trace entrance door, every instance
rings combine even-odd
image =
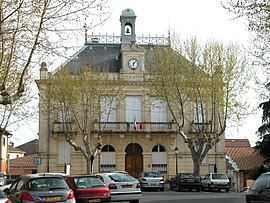
[[[125,151],[126,152],[125,161],[125,170],[132,176],[136,178],[138,178],[140,173],[143,169],[143,159],[142,150],[141,146],[135,143],[133,143],[128,145]]]

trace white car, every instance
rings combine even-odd
[[[111,202],[129,201],[131,203],[138,203],[142,196],[141,187],[139,181],[133,177],[127,174],[119,172],[111,172],[109,173],[100,173],[94,174],[97,176],[109,187],[110,191],[111,198]]]
[[[225,189],[227,193],[228,192],[230,191],[230,183],[229,179],[226,174],[220,173],[209,173],[201,180],[202,186],[202,190],[204,191],[206,189],[210,191],[214,189],[218,189],[216,190],[221,191],[221,189]]]
[[[144,171],[142,172],[141,172],[138,179],[140,183],[142,191],[143,190],[150,189],[154,189],[164,191],[164,179],[162,175],[158,172],[154,171]]]

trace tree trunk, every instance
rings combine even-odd
[[[193,168],[193,173],[200,177],[200,162],[198,160],[194,160],[193,158],[194,167]]]
[[[86,159],[87,164],[86,162],[87,166],[87,174],[92,174],[93,172],[93,167],[92,154],[90,157]]]

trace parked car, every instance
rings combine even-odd
[[[200,191],[201,189],[201,183],[200,178],[193,173],[178,173],[177,176],[173,177],[170,181],[170,189],[173,190],[181,191],[182,189],[186,189],[190,190],[195,189],[196,191]]]
[[[9,188],[4,189],[6,196],[12,201],[10,202],[18,203],[41,202],[53,202],[72,203],[76,203],[74,192],[70,189],[68,185],[62,177],[58,176],[53,176],[46,174],[40,175],[42,174],[31,174],[27,175],[23,175],[16,179]]]
[[[7,181],[7,179],[6,175],[2,172],[0,172],[0,186],[6,185]]]
[[[255,181],[249,189],[246,194],[246,202],[249,203],[259,203],[266,202],[264,203],[270,202],[270,172],[266,172],[266,173],[261,174]]]
[[[164,179],[160,172],[153,171],[147,172],[148,171],[145,171],[141,172],[138,179],[140,183],[141,187],[141,190],[152,189],[154,189],[164,191]]]
[[[0,191],[0,203],[12,203],[6,196],[4,192],[1,190]]]
[[[230,183],[229,179],[226,174],[220,173],[209,173],[201,180],[202,186],[202,190],[204,190],[206,189],[210,191],[214,189],[217,189],[218,191],[222,191],[220,190],[225,189],[227,193],[228,192],[230,191]]]
[[[111,172],[109,173],[100,173],[94,174],[98,177],[109,187],[111,196],[111,202],[125,201],[129,201],[131,203],[138,203],[142,196],[141,189],[141,187],[139,181],[133,177],[129,175],[124,173],[115,172]]]
[[[88,203],[93,202],[110,202],[111,197],[109,188],[96,176],[92,175],[65,175],[67,176],[63,176],[63,177],[66,181],[71,189],[74,191],[75,197],[77,203],[86,202]]]

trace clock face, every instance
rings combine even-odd
[[[136,69],[139,65],[139,61],[137,59],[133,58],[129,60],[128,63],[129,67],[132,69]]]

